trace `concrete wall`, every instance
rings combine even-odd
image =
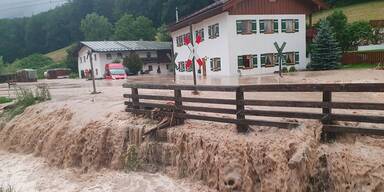
[[[280,46],[283,42],[287,42],[287,45],[283,52],[299,52],[300,64],[295,66],[296,69],[305,69],[307,63],[306,56],[306,20],[305,15],[233,15],[229,15],[225,12],[193,25],[193,35],[197,29],[198,30],[204,27],[205,41],[198,45],[196,49],[200,58],[206,58],[207,64],[207,76],[237,76],[241,73],[243,75],[248,75],[272,73],[278,70],[278,67],[265,68],[261,68],[261,54],[270,53],[277,53],[274,42],[277,42]],[[190,32],[189,26],[171,33],[173,40],[174,50],[179,54],[175,62],[185,61],[188,59],[190,52],[187,46],[177,47],[176,37]],[[236,27],[236,20],[257,20],[257,33],[255,34],[245,35],[237,34]],[[260,67],[248,70],[240,70],[239,74],[237,57],[242,55],[258,55],[258,63]],[[279,32],[272,34],[260,34],[259,21],[265,19],[279,19]],[[299,32],[293,33],[281,33],[281,19],[299,19]],[[220,27],[220,37],[215,39],[208,39],[208,26],[216,23],[219,23]],[[222,70],[218,72],[211,71],[209,62],[211,58],[215,58],[216,57],[220,57]],[[182,72],[176,71],[177,75],[192,75],[192,72]]]

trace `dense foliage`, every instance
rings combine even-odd
[[[354,4],[360,3],[363,1],[361,0],[325,0],[325,2],[326,2],[332,6],[342,6]],[[381,1],[379,0],[364,0],[365,2],[372,1]]]
[[[312,45],[311,62],[308,67],[311,70],[325,70],[336,69],[341,67],[340,61],[341,57],[341,50],[331,26],[330,25],[329,21],[324,20],[320,22],[318,29],[318,33],[314,40]]]
[[[143,66],[143,62],[140,58],[138,54],[134,53],[133,53],[128,56],[130,57],[125,57],[123,61],[123,65],[128,69],[130,73],[137,74],[141,69],[142,71]]]
[[[24,57],[34,53],[45,53],[61,48],[78,41],[85,40],[84,35],[81,30],[81,21],[87,14],[95,13],[106,18],[111,24],[115,24],[118,20],[126,14],[134,16],[136,20],[145,20],[147,26],[153,24],[151,27],[157,28],[164,24],[169,24],[175,20],[175,10],[177,6],[181,16],[189,14],[194,11],[213,2],[213,0],[119,0],[72,0],[64,5],[50,11],[33,16],[29,18],[5,19],[0,19],[0,56],[3,56],[5,61],[9,63],[14,61],[15,59]],[[156,32],[150,31],[148,36],[142,39],[155,39]],[[107,38],[111,39],[118,34],[112,34]],[[144,31],[135,31],[135,33],[141,33]],[[145,16],[149,20],[144,19]]]
[[[343,51],[356,50],[358,45],[368,44],[376,38],[373,32],[373,29],[369,23],[365,21],[361,21],[350,23],[348,23],[348,20],[345,14],[341,11],[336,11],[331,15],[326,18],[335,33],[335,36],[341,47]]]
[[[89,14],[81,21],[81,25],[80,28],[84,35],[84,39],[88,41],[103,40],[108,40],[112,31],[113,31],[113,25],[109,22],[107,18],[103,16],[101,16],[95,13],[91,13],[93,14]]]

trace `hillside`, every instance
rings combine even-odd
[[[66,46],[68,47],[64,47],[64,48],[53,51],[46,54],[44,56],[51,58],[54,62],[60,62],[64,60],[67,56],[67,49],[68,49],[72,46]]]
[[[383,12],[384,14],[384,1],[374,1],[370,2],[366,2],[342,7],[339,7],[324,11],[314,14],[313,18],[313,22],[315,23],[319,21],[320,19],[325,18],[329,15],[332,14],[333,11],[337,10],[341,10],[346,14],[348,18],[348,22],[361,21],[361,20],[365,21],[374,20],[384,19]]]

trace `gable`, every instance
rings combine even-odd
[[[229,13],[231,15],[239,15],[262,14],[304,14],[308,15],[315,11],[320,9],[323,5],[318,2],[320,1],[306,0],[233,0],[228,2],[225,8]]]

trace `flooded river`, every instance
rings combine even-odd
[[[31,155],[14,154],[2,151],[0,151],[0,185],[5,186],[12,185],[18,192],[98,192],[166,192],[171,191],[175,192],[194,191],[187,182],[177,181],[165,176],[159,174],[137,173],[127,173],[104,170],[103,171],[84,174],[77,173],[80,171],[67,169],[64,170],[48,166],[42,158],[38,158]]]

